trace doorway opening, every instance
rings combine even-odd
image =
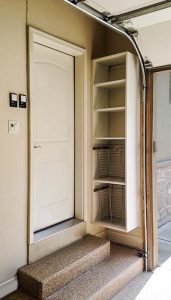
[[[75,219],[81,221],[85,220],[84,186],[86,179],[86,173],[85,162],[87,155],[85,146],[86,138],[85,134],[87,125],[85,116],[86,82],[86,54],[85,49],[76,46],[33,28],[29,27],[29,96],[30,100],[29,119],[29,143],[30,147],[29,156],[30,168],[29,187],[29,244],[33,243],[50,236],[63,230],[78,223]],[[39,234],[39,238],[35,237],[35,233],[41,230],[46,231],[46,234]],[[60,225],[56,229],[56,223]],[[67,224],[62,224],[65,220]]]
[[[157,265],[160,266],[165,262],[171,257],[171,68],[166,70],[161,70],[153,72],[153,142],[153,154],[154,158],[153,163],[153,192],[154,202],[156,202],[156,219],[157,229],[156,233],[157,245],[155,250],[157,259]]]

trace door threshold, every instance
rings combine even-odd
[[[42,240],[46,239],[63,231],[80,223],[85,221],[74,218],[67,220],[58,224],[52,226],[36,232],[34,234],[34,239],[33,243],[36,243]]]

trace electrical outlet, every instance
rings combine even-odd
[[[19,132],[19,122],[17,121],[10,121],[9,119],[8,124],[8,132],[11,134],[18,134]]]

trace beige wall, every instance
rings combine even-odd
[[[0,88],[1,92],[0,99],[0,133],[1,139],[0,172],[0,271],[0,283],[13,276],[18,268],[22,265],[26,263],[27,253],[27,241],[26,237],[27,231],[27,189],[28,171],[27,164],[28,146],[27,142],[28,138],[27,129],[27,109],[9,108],[8,99],[9,92],[26,93],[26,0],[0,0],[0,7]],[[92,56],[95,57],[103,55],[105,28],[95,22],[67,5],[61,0],[28,0],[28,24],[77,45],[87,49],[88,63],[88,74],[90,74],[90,60]],[[20,122],[20,132],[17,136],[8,134],[8,120],[16,120]],[[90,101],[90,87],[88,83],[88,97],[87,101]]]
[[[17,268],[26,263],[27,255],[27,200],[28,185],[27,187],[28,175],[27,160],[28,154],[27,109],[9,108],[8,99],[9,92],[26,93],[26,24],[30,25],[51,34],[82,47],[86,48],[88,60],[88,95],[87,102],[90,103],[90,69],[91,58],[98,57],[104,55],[127,50],[131,51],[132,47],[125,41],[109,31],[104,27],[66,4],[61,0],[28,0],[28,11],[26,11],[26,0],[0,0],[0,92],[0,134],[1,138],[0,173],[0,279],[0,283],[15,275]],[[8,134],[8,120],[15,120],[20,121],[20,132],[17,136]],[[91,119],[88,118],[88,124]]]
[[[21,0],[1,0],[0,3],[0,138],[1,136],[0,147],[0,282],[1,282],[11,277],[16,273],[16,269],[22,264],[26,263],[26,241],[27,203],[27,110],[9,107],[9,92],[13,91],[19,93],[26,93],[26,29],[25,25],[26,7],[25,1]],[[8,134],[8,120],[16,120],[20,122],[20,132],[17,136]]]
[[[36,28],[56,36],[60,38],[87,49],[89,61],[92,56],[100,56],[104,54],[104,46],[103,40],[105,32],[105,28],[101,25],[71,7],[62,0],[28,0],[28,24]]]
[[[129,52],[135,53],[135,52],[134,48],[130,42],[121,35],[119,35],[115,32],[110,29],[108,29],[106,35],[106,42],[105,55],[112,55],[110,54],[118,53],[126,51],[131,51]]]

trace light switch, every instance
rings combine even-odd
[[[26,103],[27,99],[26,95],[20,94],[19,95],[19,107],[22,108],[26,108]]]
[[[19,132],[19,122],[17,121],[10,121],[9,119],[8,124],[8,132],[11,134],[18,134]]]
[[[9,101],[10,107],[17,107],[18,105],[18,95],[15,93],[10,93],[9,96],[10,103]]]

